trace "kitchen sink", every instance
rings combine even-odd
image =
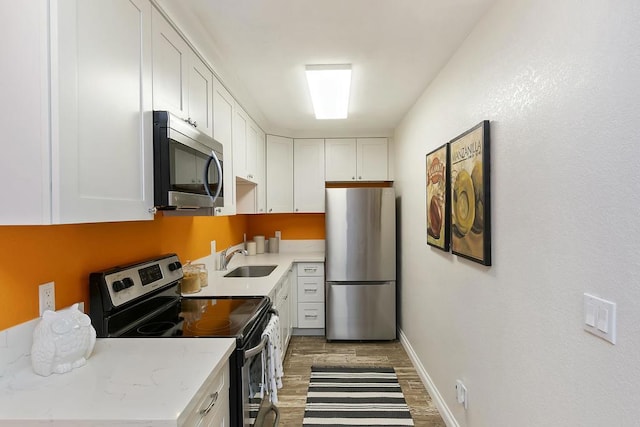
[[[223,276],[226,277],[239,277],[243,278],[252,277],[263,277],[267,276],[276,269],[277,265],[247,265],[238,267]]]

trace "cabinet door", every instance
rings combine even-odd
[[[356,140],[351,138],[346,139],[325,139],[325,175],[326,181],[356,181]]]
[[[0,27],[0,39],[5,41],[0,48],[2,81],[0,88],[2,102],[0,106],[0,126],[2,130],[2,155],[0,159],[0,181],[4,183],[0,188],[0,199],[6,208],[0,210],[0,224],[47,224],[51,222],[50,155],[49,115],[48,0],[32,0],[28,1],[0,1],[0,14],[4,23]]]
[[[151,46],[151,4],[146,0],[78,0],[54,3],[52,11],[51,35],[52,41],[51,77],[52,87],[52,213],[54,222],[62,223],[139,220],[154,218],[149,210],[153,205],[152,157]]]
[[[213,136],[213,128],[212,121],[213,117],[212,110],[213,106],[212,102],[213,88],[212,90],[213,78],[213,73],[200,58],[198,58],[192,50],[189,65],[188,94],[188,114],[190,119],[197,129],[210,136]]]
[[[257,161],[258,163],[257,153],[258,149],[259,127],[249,118],[247,123],[246,144],[246,163],[245,172],[248,179],[258,184],[258,174],[257,170],[258,166]]]
[[[234,159],[233,163],[234,171],[234,175],[247,180],[246,163],[247,125],[248,119],[246,114],[242,108],[235,103],[233,119],[233,153]]]
[[[280,298],[279,311],[280,319],[282,351],[282,361],[284,362],[289,341],[291,336],[290,293],[291,284],[289,274],[284,279],[279,298]]]
[[[266,213],[266,169],[265,165],[266,157],[266,148],[265,133],[260,130],[259,129],[256,147],[256,159],[257,167],[256,165],[257,180],[256,178],[257,185],[256,189],[257,193],[256,197],[257,199],[257,206],[256,213]]]
[[[324,139],[296,139],[294,142],[294,212],[299,213],[317,212],[324,213],[325,191],[325,172]]]
[[[228,392],[225,394],[221,394],[213,409],[204,416],[197,425],[196,427],[226,427],[230,426],[230,413]]]
[[[268,135],[266,146],[266,173],[267,195],[267,213],[291,213],[293,210],[293,139],[272,135]]]
[[[190,73],[189,64],[191,50],[185,41],[161,14],[153,7],[152,12],[153,38],[153,109],[158,110],[167,110],[184,119],[189,118],[187,101],[189,92],[187,77]],[[116,26],[113,31],[118,31]]]
[[[388,147],[387,138],[359,138],[357,141],[357,179],[369,181],[383,181],[388,179]]]
[[[235,178],[233,172],[233,127],[234,101],[231,95],[214,76],[213,87],[213,136],[218,142],[222,143],[224,148],[223,173],[224,207],[216,208],[216,215],[236,215],[235,194]]]

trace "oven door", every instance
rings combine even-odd
[[[244,364],[242,368],[242,385],[243,427],[256,427],[277,426],[279,421],[279,411],[277,407],[271,403],[269,395],[265,385],[266,381],[266,353],[265,348],[268,339],[265,335],[256,346],[244,351]]]

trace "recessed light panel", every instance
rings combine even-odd
[[[306,74],[315,114],[316,119],[345,119],[348,115],[348,110],[351,76],[351,64],[343,64],[339,65],[306,65]]]

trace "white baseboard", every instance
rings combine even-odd
[[[408,355],[429,394],[439,411],[441,416],[448,427],[459,427],[459,425],[437,388],[431,379],[422,363],[413,349],[407,337],[401,329],[398,329],[398,333],[400,341]]]

